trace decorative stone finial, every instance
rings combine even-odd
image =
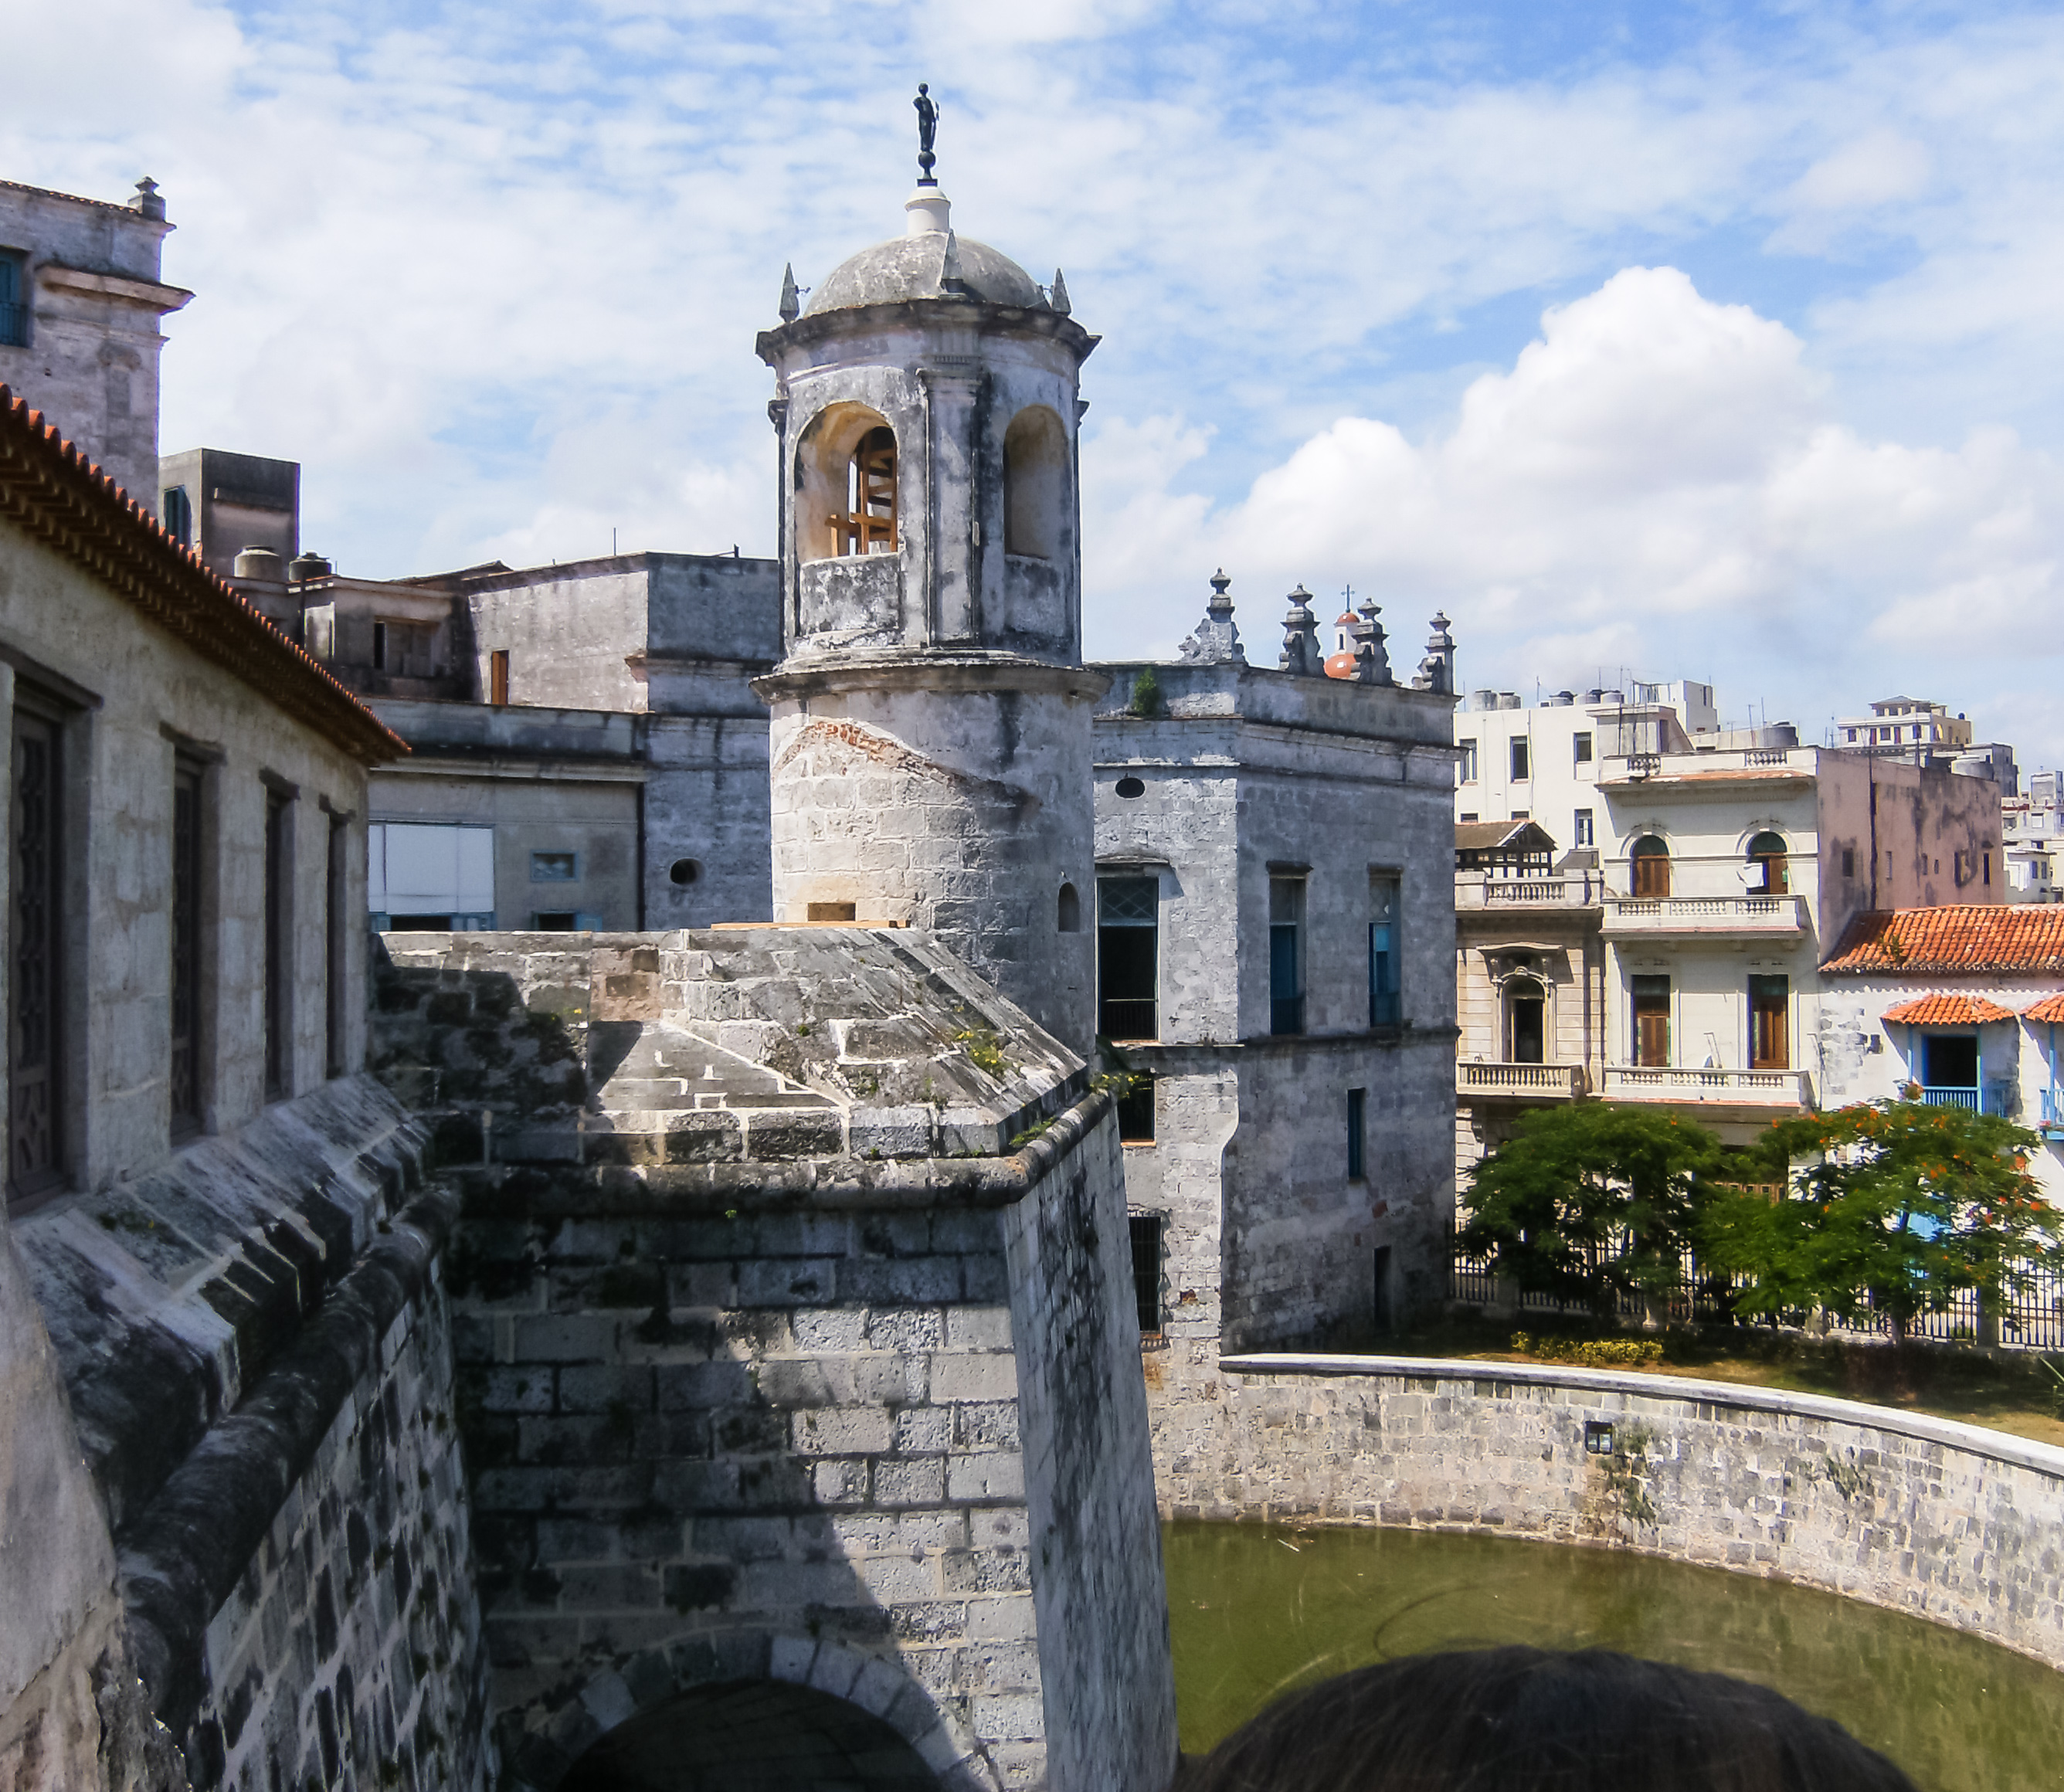
[[[1432,630],[1427,653],[1413,682],[1413,688],[1446,695],[1454,693],[1454,641],[1449,633],[1449,620],[1443,612],[1437,612],[1430,624]]]
[[[937,185],[933,171],[937,160],[933,149],[939,109],[937,103],[929,99],[928,84],[920,83],[913,104],[917,113],[920,147],[917,160],[920,169],[919,186],[930,187]]]
[[[1058,313],[1064,316],[1070,314],[1071,306],[1062,270],[1057,268],[1051,290],[1051,308]]]
[[[956,292],[964,288],[964,275],[958,253],[956,232],[947,229],[939,279],[940,288],[945,292]]]
[[[1309,606],[1311,594],[1300,585],[1288,595],[1290,606],[1284,622],[1284,644],[1278,662],[1280,668],[1297,675],[1323,676],[1324,654],[1317,637],[1315,617]]]
[[[1356,643],[1356,682],[1388,687],[1394,683],[1385,644],[1385,631],[1379,622],[1380,606],[1366,598],[1356,612],[1357,618],[1349,631]]]
[[[143,216],[150,219],[161,221],[166,217],[165,203],[154,179],[147,176],[136,182],[136,194],[131,203]]]
[[[800,298],[797,288],[793,278],[792,263],[785,265],[779,306],[779,314],[784,323],[793,322],[800,312]]]
[[[1227,594],[1231,581],[1220,568],[1209,582],[1215,594],[1208,603],[1205,618],[1179,648],[1179,657],[1187,663],[1246,665],[1246,656],[1232,618],[1234,606]]]

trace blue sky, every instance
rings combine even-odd
[[[911,87],[925,78],[944,101],[940,171],[961,227],[1046,277],[1065,267],[1078,317],[1105,338],[1085,374],[1086,623],[1093,653],[1172,650],[1224,563],[1254,657],[1272,657],[1288,588],[1375,593],[1409,665],[1437,603],[1454,618],[1466,682],[1529,691],[1618,675],[1710,678],[1733,715],[1755,702],[1816,738],[1830,718],[1897,690],[1940,697],[2037,766],[2063,763],[2064,17],[2004,6],[1443,5],[814,3],[208,6],[199,0],[16,0],[9,27],[19,104],[0,119],[0,175],[112,197],[146,171],[163,183],[175,221],[167,275],[200,295],[167,328],[164,445],[214,445],[300,459],[309,543],[373,577],[501,556],[518,563],[626,548],[771,549],[772,468],[753,332],[771,323],[784,260],[810,285],[849,252],[896,231],[912,174]]]

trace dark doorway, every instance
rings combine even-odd
[[[695,1689],[617,1727],[583,1754],[560,1783],[561,1792],[814,1792],[835,1786],[845,1792],[937,1792],[938,1782],[909,1743],[882,1720],[829,1693],[780,1682],[758,1681]]]
[[[1510,1061],[1522,1064],[1542,1064],[1545,1062],[1545,993],[1541,985],[1530,981],[1516,981],[1510,988]]]
[[[18,1200],[61,1186],[64,1169],[61,1129],[63,1101],[61,1013],[66,932],[62,912],[61,815],[62,788],[62,730],[58,714],[38,708],[18,693],[14,720],[11,810],[11,884],[9,997],[10,1139],[8,1193]]]
[[[1394,1329],[1394,1308],[1392,1291],[1392,1246],[1376,1246],[1373,1256],[1373,1315],[1374,1327],[1378,1334],[1387,1334]]]
[[[1788,1022],[1788,979],[1783,976],[1751,976],[1748,980],[1751,1017],[1751,1069],[1756,1070],[1782,1070],[1789,1069]]]
[[[1923,1037],[1923,1058],[1925,1087],[1976,1090],[1979,1078],[1978,1040],[1973,1035],[1930,1034]]]

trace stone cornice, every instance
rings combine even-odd
[[[1107,692],[1110,679],[1100,672],[1002,654],[917,651],[897,654],[842,655],[818,665],[792,658],[771,673],[751,681],[752,690],[768,703],[856,691],[931,691],[958,693],[1012,691],[1059,695],[1075,701],[1094,702]]]

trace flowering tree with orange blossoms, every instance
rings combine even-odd
[[[1868,1312],[1887,1319],[1896,1341],[1904,1343],[1917,1315],[1945,1309],[1959,1289],[1976,1288],[1989,1300],[2028,1283],[2032,1265],[2059,1258],[2062,1214],[2042,1199],[2025,1165],[2040,1145],[2034,1134],[2002,1117],[1961,1107],[1901,1101],[1863,1104],[1776,1123],[1758,1144],[1788,1194],[1774,1202],[1752,1193],[1710,1192],[1695,1226],[1701,1257],[1708,1266],[1748,1280],[1735,1299],[1737,1311],[1757,1315],[1818,1306],[1852,1321]]]

